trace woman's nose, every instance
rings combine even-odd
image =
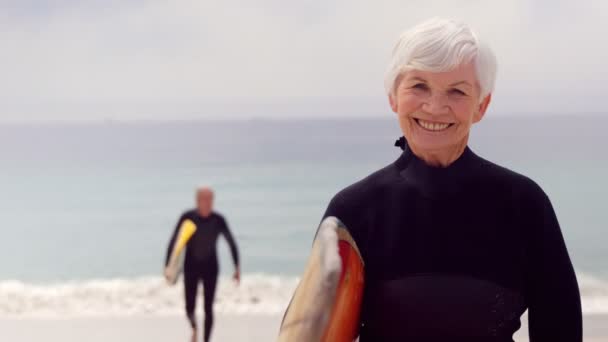
[[[447,114],[450,109],[447,95],[438,92],[434,92],[426,99],[423,104],[422,109],[426,112],[433,115],[438,115]]]

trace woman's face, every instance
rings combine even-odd
[[[402,75],[394,92],[389,98],[391,108],[397,115],[402,131],[408,142],[414,149],[432,152],[438,152],[462,145],[466,146],[471,125],[481,120],[490,101],[490,94],[480,102],[480,88],[478,84],[475,69],[473,63],[467,63],[447,72],[430,72],[414,70],[408,71]]]

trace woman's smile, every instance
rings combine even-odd
[[[447,123],[430,121],[416,118],[412,119],[416,122],[417,126],[428,132],[438,133],[446,131],[454,125],[454,123]]]

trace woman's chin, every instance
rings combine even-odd
[[[419,150],[440,152],[443,150],[449,151],[453,146],[459,145],[452,140],[442,139],[436,137],[430,138],[426,137],[421,139],[413,137],[410,141],[408,138],[408,143],[414,150]]]

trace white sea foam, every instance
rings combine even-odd
[[[184,309],[183,288],[181,281],[175,286],[169,287],[161,277],[143,277],[134,279],[95,280],[44,285],[34,285],[16,281],[0,281],[0,316],[49,317],[103,316],[152,314],[153,315],[182,314]],[[219,313],[242,314],[278,314],[284,311],[298,282],[298,278],[258,274],[244,276],[238,288],[229,278],[220,277],[216,294],[215,310]],[[198,300],[199,309],[202,302],[202,294]]]
[[[65,317],[133,315],[183,315],[183,286],[180,280],[177,286],[169,287],[161,277],[143,277],[132,279],[120,279],[79,281],[42,285],[29,284],[18,281],[0,281],[0,317]],[[217,313],[230,314],[282,314],[286,308],[298,282],[298,278],[274,275],[258,274],[244,275],[240,286],[236,287],[229,278],[220,278],[216,295],[215,309]],[[608,313],[608,282],[588,275],[579,274],[578,278],[582,297],[583,312],[587,314]],[[201,295],[197,304],[200,311]]]
[[[578,274],[577,276],[582,299],[583,312],[588,314],[599,313],[608,313],[608,281],[599,279],[595,277],[585,274]]]

